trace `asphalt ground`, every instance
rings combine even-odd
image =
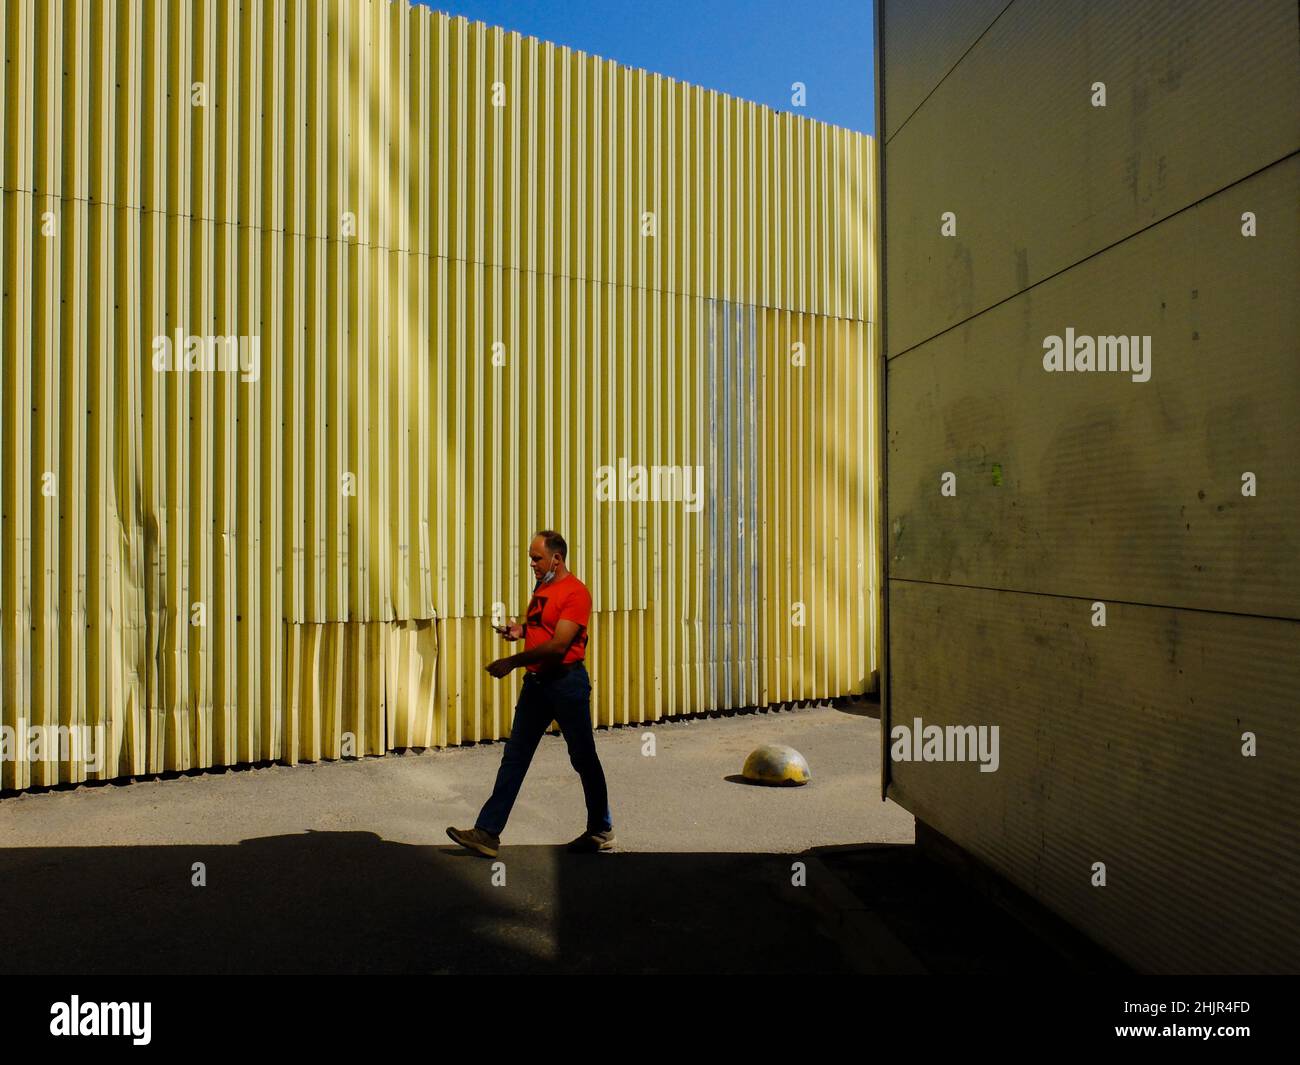
[[[503,746],[494,744],[289,767],[276,765],[6,795],[0,802],[0,925],[6,929],[5,966],[10,973],[728,973],[977,972],[1064,964],[1011,920],[916,854],[913,817],[879,795],[879,723],[865,710],[817,706],[676,720],[596,731],[619,846],[610,854],[570,855],[561,846],[584,827],[583,795],[561,736],[544,736],[494,861],[464,851],[445,837],[446,826],[471,827],[494,778]],[[765,742],[793,745],[811,766],[813,782],[796,788],[753,787],[738,776],[749,751]]]

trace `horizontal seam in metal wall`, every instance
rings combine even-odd
[[[970,45],[943,74],[926,95],[908,114],[892,135],[885,139],[883,130],[877,130],[877,135],[882,138],[882,145],[886,144],[899,134],[944,82],[1014,3],[1014,0],[1009,0],[1005,7],[1001,10]],[[883,4],[885,0],[875,0],[879,4]]]
[[[1122,605],[1143,607],[1265,620],[1300,623],[1300,617],[1252,613],[1243,611],[1229,611],[1167,603],[1154,603],[1032,590],[1017,588],[1002,587],[891,576],[887,579],[894,581],[943,587],[1002,592],[1011,594],[1037,596],[1055,599],[1070,599],[1085,602],[1103,602],[1109,605]]]
[[[751,302],[722,295],[707,295],[674,289],[664,289],[629,284],[622,281],[539,271],[524,267],[465,259],[406,248],[297,233],[228,221],[220,221],[189,215],[160,212],[132,206],[120,207],[104,201],[59,197],[59,203],[79,203],[132,212],[141,215],[151,214],[167,220],[185,221],[235,229],[250,234],[266,235],[279,233],[286,237],[413,256],[493,270],[512,271],[523,275],[614,287],[632,292],[643,292],[728,303],[733,306],[772,310],[784,313],[807,315],[827,320],[867,324],[875,324],[871,319],[837,315],[814,309],[798,309],[777,304]],[[5,194],[31,197],[34,202],[52,197],[24,190],[1,189]]]
[[[940,337],[1048,282],[1084,263],[1115,248],[1153,228],[1157,227],[1288,160],[1300,154],[1300,146],[1247,174],[1120,238],[1059,269],[1037,281],[969,315],[965,318],[915,343],[893,355],[884,355],[888,363]]]

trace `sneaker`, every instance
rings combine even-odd
[[[500,844],[499,837],[478,828],[467,830],[448,827],[446,831],[449,837],[455,842],[468,849],[487,857],[496,858]]]
[[[612,830],[593,832],[585,832],[567,845],[567,851],[573,853],[593,853],[613,849],[615,842],[615,838]]]

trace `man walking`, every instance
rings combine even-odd
[[[615,843],[604,775],[598,758],[589,711],[591,685],[584,662],[592,600],[586,587],[566,568],[567,544],[559,532],[544,529],[534,535],[528,552],[536,583],[523,625],[512,622],[496,631],[508,640],[524,639],[525,651],[491,662],[485,670],[500,679],[522,665],[527,670],[492,794],[483,807],[472,830],[447,828],[450,839],[488,858],[497,856],[502,832],[538,745],[552,719],[559,724],[573,766],[581,778],[587,810],[587,830],[567,845],[571,852],[597,852],[611,849]]]

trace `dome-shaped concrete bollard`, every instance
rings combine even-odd
[[[776,786],[805,784],[811,780],[811,774],[806,761],[800,753],[791,747],[782,745],[765,745],[756,749],[747,757],[742,773],[745,779],[757,783]]]

